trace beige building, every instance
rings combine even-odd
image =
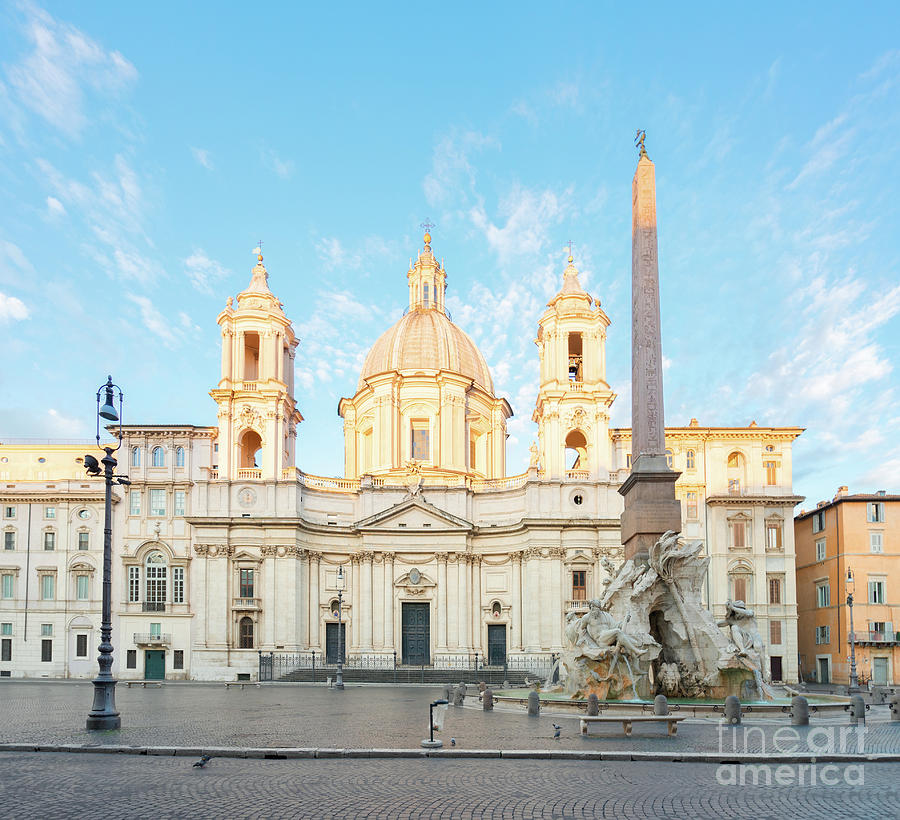
[[[797,556],[797,574],[799,617],[799,648],[803,677],[817,682],[848,684],[850,675],[850,646],[854,644],[859,681],[882,685],[897,683],[900,672],[900,496],[880,492],[872,494],[849,494],[847,487],[841,487],[830,502],[820,502],[814,510],[800,512],[794,521]],[[853,627],[851,631],[847,594],[853,594]]]
[[[452,322],[444,306],[447,273],[436,261],[428,237],[407,275],[409,306],[404,316],[376,342],[366,359],[355,395],[338,403],[345,431],[345,468],[343,477],[310,476],[294,465],[299,414],[292,389],[297,339],[260,258],[247,288],[217,317],[222,330],[222,373],[211,394],[219,408],[215,425],[127,425],[119,459],[133,484],[116,489],[114,591],[115,673],[121,678],[163,677],[225,680],[258,673],[259,652],[337,653],[337,568],[347,576],[342,616],[348,653],[397,663],[447,665],[475,653],[492,663],[541,657],[562,648],[565,614],[600,593],[609,568],[622,561],[619,488],[629,472],[630,431],[608,427],[614,395],[606,381],[605,340],[610,321],[598,303],[582,290],[572,258],[562,274],[562,287],[536,322],[541,379],[533,416],[539,430],[528,471],[508,477],[505,466],[506,423],[513,411],[506,399],[496,395],[488,366],[472,340]],[[2,556],[4,633],[3,675],[90,675],[98,623],[102,483],[82,479],[79,448],[1,445],[3,526],[15,537]],[[791,448],[800,428],[707,428],[694,423],[666,431],[687,536],[703,540],[711,560],[707,596],[715,615],[723,615],[726,598],[743,598],[757,611],[773,678],[796,680],[797,641],[792,516]],[[68,524],[57,550],[38,550],[50,501]],[[36,623],[53,629],[53,661],[39,661]],[[49,601],[38,598],[48,572],[59,580]],[[78,635],[88,634],[90,662],[79,666]],[[71,545],[82,527],[90,529],[87,552]],[[90,576],[87,604],[79,597],[78,574]],[[31,529],[22,525],[31,509]]]

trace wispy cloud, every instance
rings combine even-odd
[[[848,124],[848,115],[843,113],[819,128],[807,147],[809,158],[795,178],[788,186],[789,190],[797,188],[806,178],[820,174],[829,169],[846,154],[854,136],[855,128]]]
[[[181,341],[180,334],[172,324],[165,318],[148,297],[130,293],[126,298],[138,307],[142,323],[147,330],[162,341],[165,346],[171,349],[177,348]]]
[[[185,271],[191,284],[199,291],[210,294],[214,293],[214,287],[231,275],[231,272],[218,262],[208,257],[203,249],[198,249],[184,260]]]
[[[66,213],[66,209],[60,200],[52,196],[47,196],[46,201],[48,212],[51,216],[64,216]]]
[[[395,243],[388,243],[380,236],[370,236],[357,243],[351,245],[335,237],[321,237],[316,243],[316,253],[326,269],[357,270],[371,266],[380,260],[398,253]]]
[[[195,160],[202,166],[208,170],[214,170],[214,166],[209,151],[195,147],[191,147],[191,152]]]
[[[263,165],[272,171],[278,176],[283,179],[288,179],[293,176],[295,169],[295,165],[294,160],[284,159],[278,155],[274,149],[265,146],[261,151],[261,158]]]
[[[433,151],[432,166],[430,173],[424,178],[423,187],[427,202],[433,206],[441,206],[457,199],[475,186],[475,170],[469,158],[488,148],[499,149],[501,144],[494,138],[477,131],[466,131],[446,136],[438,142]]]
[[[134,83],[138,75],[137,70],[120,52],[107,50],[76,27],[56,20],[47,12],[29,3],[23,6],[27,17],[25,35],[33,50],[20,61],[7,69],[7,79],[20,105],[33,112],[70,137],[78,137],[89,122],[85,109],[85,97],[89,94],[116,95]]]
[[[0,291],[0,323],[4,323],[12,321],[21,321],[29,318],[30,313],[27,307],[21,300],[16,297],[7,295]]]

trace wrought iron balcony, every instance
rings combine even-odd
[[[858,645],[866,645],[887,646],[900,645],[900,632],[888,632],[856,631],[850,634],[854,643]]]
[[[165,612],[166,606],[165,602],[158,602],[144,601],[142,605],[142,611],[147,612]]]
[[[133,637],[135,645],[167,645],[171,644],[171,634],[167,633],[158,634],[150,633],[134,633]]]

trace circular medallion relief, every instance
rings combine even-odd
[[[247,486],[239,491],[238,496],[238,502],[241,507],[247,508],[252,507],[256,504],[257,498],[256,492]]]
[[[409,574],[409,580],[412,585],[418,585],[421,580],[421,573],[417,568],[413,568]]]
[[[77,514],[78,518],[83,520],[89,518],[90,512],[86,509],[80,509]]]

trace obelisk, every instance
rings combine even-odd
[[[626,559],[646,560],[651,545],[667,530],[681,531],[681,507],[675,496],[675,483],[679,475],[668,467],[665,451],[662,366],[655,188],[655,167],[645,151],[643,132],[638,132],[639,160],[633,180],[632,267],[632,461],[630,474],[618,491],[624,496],[624,511],[621,516],[621,535]]]

